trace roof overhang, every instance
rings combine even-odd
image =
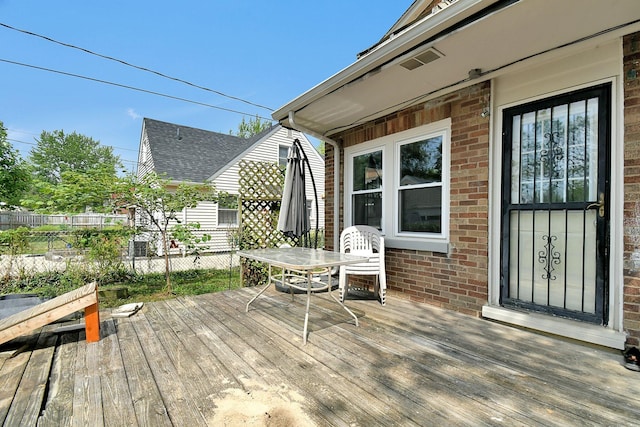
[[[445,8],[416,22],[369,50],[348,67],[294,99],[273,113],[272,117],[286,127],[292,127],[288,114],[293,111],[297,125],[318,134],[328,136],[446,93],[513,70],[531,63],[589,49],[609,40],[640,29],[640,9],[638,0],[520,0],[458,0]],[[415,62],[415,56],[425,61]]]

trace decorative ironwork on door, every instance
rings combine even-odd
[[[501,303],[506,306],[515,306],[598,323],[606,322],[607,221],[606,200],[608,180],[608,154],[610,127],[610,84],[596,87],[532,103],[506,110],[504,116],[504,143],[502,247],[502,266]]]
[[[557,276],[553,274],[555,267],[553,266],[561,264],[561,253],[555,250],[556,248],[553,243],[558,237],[554,235],[550,236],[545,234],[542,239],[545,241],[544,250],[539,251],[538,258],[539,262],[544,265],[544,272],[541,277],[546,280],[556,280]]]

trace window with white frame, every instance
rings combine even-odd
[[[345,226],[363,224],[377,227],[385,236],[385,244],[390,247],[446,252],[448,248],[450,142],[450,118],[435,123],[381,138],[351,147],[345,148]]]
[[[280,167],[285,168],[286,168],[289,146],[287,145],[279,145],[278,150],[278,163]]]
[[[218,225],[223,226],[238,226],[238,211],[237,207],[233,206],[231,199],[227,200],[220,198],[218,205]]]
[[[442,155],[443,135],[439,134],[425,138],[421,138],[407,142],[398,143],[397,163],[398,179],[397,191],[398,211],[397,232],[442,233]]]
[[[381,229],[382,225],[383,177],[383,151],[379,149],[371,151],[357,154],[351,157],[352,174],[351,175],[351,201],[352,211],[351,220],[353,224],[358,224],[369,225]]]
[[[307,214],[309,218],[312,222],[316,219],[315,216],[316,211],[315,206],[314,199],[308,199],[306,200],[307,208]]]

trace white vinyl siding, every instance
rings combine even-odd
[[[309,141],[304,134],[283,128],[279,129],[239,157],[225,169],[211,179],[217,191],[232,194],[239,194],[239,164],[241,160],[270,162],[278,164],[282,146],[288,150],[295,138],[299,139],[309,160],[310,165],[313,172],[318,198],[318,214],[316,214],[315,203],[313,199],[313,186],[311,179],[307,179],[307,196],[310,200],[311,212],[311,224],[313,228],[318,224],[319,228],[324,228],[324,163],[323,159]],[[195,222],[200,223],[200,229],[197,234],[207,233],[212,239],[206,244],[206,251],[218,252],[231,250],[229,242],[230,235],[236,227],[226,223],[224,218],[219,218],[217,204],[212,201],[199,203],[195,208],[184,209],[178,216],[182,223]],[[149,154],[147,137],[144,130],[139,155],[138,177],[153,171],[153,160]]]
[[[147,137],[145,133],[143,133],[144,136],[140,147],[139,154],[139,158],[137,168],[137,177],[140,178],[152,172],[154,169],[153,159],[150,154],[149,145]]]
[[[245,154],[243,158],[252,161],[261,161],[278,163],[280,146],[289,147],[295,138],[299,139],[308,158],[311,169],[312,169],[318,196],[318,209],[319,213],[317,219],[315,213],[315,202],[312,203],[313,208],[311,224],[314,228],[317,220],[319,228],[324,228],[324,202],[322,198],[325,191],[324,172],[324,161],[315,148],[303,134],[296,131],[290,132],[286,128],[281,128],[277,132],[257,146]],[[238,179],[239,161],[229,167],[214,179],[215,188],[219,191],[223,191],[233,194],[238,194],[239,190]],[[307,196],[313,198],[313,185],[310,178],[306,183]]]

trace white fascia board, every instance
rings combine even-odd
[[[362,57],[352,64],[278,109],[272,114],[272,118],[280,122],[288,117],[290,111],[296,112],[313,102],[372,70],[401,55],[416,45],[434,36],[459,22],[499,1],[497,0],[459,0],[434,15],[429,15],[407,29],[402,33],[382,43],[372,51]]]

